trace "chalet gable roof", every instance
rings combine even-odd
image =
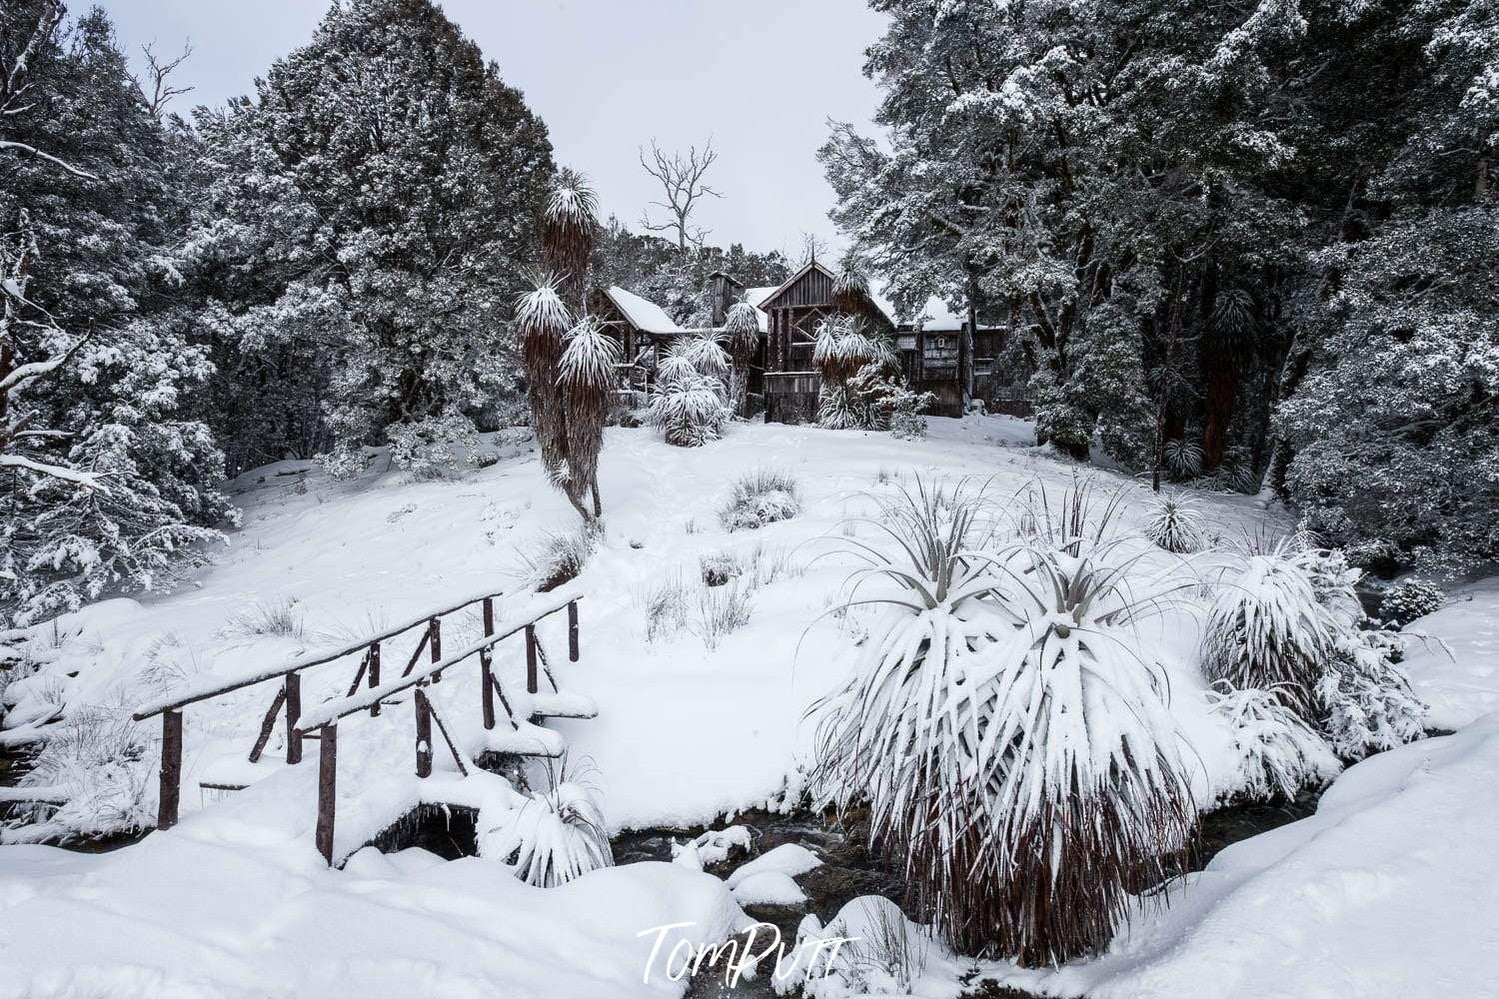
[[[686,332],[675,323],[660,306],[617,286],[612,286],[606,290],[605,295],[631,324],[643,332],[660,335],[674,335]]]
[[[758,306],[762,310],[768,310],[775,307],[775,302],[809,273],[815,270],[827,277],[829,281],[837,281],[834,272],[813,258],[796,271],[783,283],[772,291]],[[892,326],[896,325],[893,312],[886,303],[873,294],[866,296],[874,309],[883,315]]]

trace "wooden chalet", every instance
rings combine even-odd
[[[767,315],[767,332],[765,340],[763,386],[767,421],[794,423],[809,421],[815,418],[821,379],[812,362],[817,328],[822,321],[839,313],[833,302],[834,273],[813,259],[761,300],[758,307]],[[897,323],[875,298],[866,294],[861,305],[862,316],[872,332],[895,335]]]
[[[730,306],[744,300],[756,308],[762,337],[750,365],[747,384],[752,412],[763,408],[767,421],[793,423],[815,420],[821,379],[812,362],[818,325],[841,311],[834,303],[834,273],[814,259],[797,270],[780,286],[751,288],[722,271],[709,276],[710,331],[723,329]],[[916,391],[931,391],[937,400],[930,411],[935,415],[961,416],[965,405],[965,380],[971,386],[990,375],[1003,346],[1006,331],[1001,326],[981,326],[973,332],[972,374],[965,379],[960,364],[961,342],[968,331],[966,317],[956,315],[937,299],[930,300],[916,319],[898,324],[892,307],[875,291],[863,295],[858,313],[872,332],[889,336],[895,344],[904,376]],[[703,331],[680,326],[658,305],[616,286],[596,294],[591,310],[617,335],[622,345],[621,388],[636,405],[644,403],[660,356],[678,338]]]

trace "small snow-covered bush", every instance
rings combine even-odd
[[[480,461],[478,432],[470,419],[459,412],[446,411],[440,415],[430,416],[417,421],[399,424],[387,428],[393,463],[408,472],[413,480],[423,481],[453,477],[463,465],[472,466]]]
[[[1178,495],[1167,495],[1158,501],[1145,528],[1145,535],[1156,545],[1169,552],[1181,554],[1195,553],[1203,549],[1206,543],[1201,526],[1201,521],[1192,505],[1184,498]]]
[[[154,752],[148,729],[130,720],[130,709],[122,703],[83,706],[73,709],[62,721],[49,728],[49,737],[22,782],[25,787],[56,789],[60,803],[17,805],[7,820],[11,841],[66,840],[150,829],[155,823],[155,786],[147,760]]]
[[[575,531],[562,533],[545,533],[528,549],[518,549],[521,565],[520,575],[536,592],[549,592],[576,578],[581,573],[589,558],[598,547],[599,534],[597,529],[588,524]]]
[[[1236,583],[1225,586],[1209,612],[1203,646],[1204,671],[1210,679],[1227,681],[1232,687],[1282,688],[1291,707],[1309,722],[1320,724],[1331,747],[1344,757],[1354,758],[1421,737],[1426,706],[1412,692],[1407,674],[1397,661],[1402,651],[1399,637],[1392,632],[1370,629],[1353,587],[1361,572],[1351,567],[1341,552],[1307,547],[1295,537],[1249,558],[1247,570]]]
[[[1352,759],[1396,747],[1423,737],[1426,706],[1413,691],[1407,671],[1394,660],[1400,648],[1400,638],[1391,632],[1364,630],[1341,636],[1331,665],[1318,684],[1316,694],[1324,713],[1322,724],[1330,744],[1339,755]]]
[[[729,532],[747,529],[758,529],[768,524],[796,517],[801,511],[800,491],[796,480],[788,473],[770,469],[759,469],[744,475],[734,483],[729,499],[719,511],[721,525]]]
[[[732,579],[744,574],[744,565],[737,554],[727,549],[700,556],[699,567],[702,581],[706,586],[713,587],[723,586]]]
[[[1278,690],[1236,689],[1222,682],[1206,693],[1214,712],[1225,719],[1232,730],[1233,744],[1239,760],[1240,789],[1252,799],[1268,800],[1278,795],[1292,799],[1301,788],[1329,779],[1341,769],[1339,761],[1322,737],[1283,701]]]
[[[602,812],[592,792],[580,784],[559,779],[548,791],[531,793],[524,804],[506,813],[497,824],[486,833],[480,845],[480,854],[513,865],[516,877],[536,887],[556,887],[593,870],[613,865],[613,855]]]
[[[1380,613],[1382,618],[1398,628],[1437,610],[1443,605],[1445,594],[1442,589],[1430,583],[1419,581],[1406,581],[1391,587],[1384,595]]]

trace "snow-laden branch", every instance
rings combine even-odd
[[[61,167],[70,173],[81,178],[92,180],[99,180],[97,176],[81,169],[59,158],[27,144],[9,140],[0,140],[0,149],[10,149],[40,158]]]
[[[15,454],[2,454],[0,458],[0,468],[22,468],[39,474],[72,482],[92,491],[108,495],[109,489],[100,481],[102,477],[100,473],[86,472],[62,466],[39,462]]]
[[[73,348],[66,352],[43,361],[33,362],[20,365],[0,379],[0,388],[7,396],[11,396],[26,383],[49,373],[61,367],[73,353]]]

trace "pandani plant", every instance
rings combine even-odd
[[[867,800],[872,844],[904,867],[915,907],[965,953],[1000,953],[1030,964],[1058,961],[1101,949],[1130,910],[1131,892],[1156,884],[1189,844],[1196,815],[1163,675],[1133,627],[1190,583],[1167,577],[1136,588],[1144,555],[1108,533],[1114,505],[1095,515],[1085,486],[1068,491],[1056,519],[1043,498],[1029,531],[1002,545],[994,544],[992,506],[981,492],[918,485],[914,493],[902,488],[878,525],[891,548],[847,537],[845,549],[866,563],[852,575],[844,608],[867,604],[884,608],[846,684],[813,707],[819,717],[814,783],[823,801],[843,810]],[[873,580],[883,588],[865,598],[857,594]]]
[[[869,428],[869,415],[849,391],[849,382],[865,365],[882,364],[891,359],[890,347],[884,341],[867,333],[861,320],[844,315],[825,318],[818,326],[814,342],[813,361],[821,376],[818,417],[819,426],[829,429]]]
[[[741,301],[733,305],[728,311],[725,324],[726,346],[732,362],[728,394],[730,403],[736,416],[747,416],[747,393],[749,369],[759,344],[760,329],[758,311],[747,302]]]
[[[1168,494],[1157,501],[1145,528],[1145,536],[1164,551],[1179,554],[1192,554],[1200,551],[1208,545],[1202,529],[1200,518],[1192,504],[1180,494]]]
[[[603,431],[612,397],[616,365],[620,358],[620,345],[594,316],[585,316],[568,331],[559,366],[558,386],[563,396],[567,414],[567,449],[570,481],[578,483],[587,483],[592,497],[594,518],[602,514],[597,477],[598,458],[602,447]]]
[[[482,837],[480,854],[511,865],[517,878],[539,888],[556,887],[598,868],[613,866],[614,860],[604,817],[594,790],[564,758],[560,762],[548,761],[545,789],[529,792],[522,803],[506,812]]]
[[[535,291],[521,297],[517,316],[533,420],[544,467],[552,483],[561,489],[586,523],[595,522],[603,511],[597,481],[597,466],[613,380],[612,360],[606,370],[597,364],[608,338],[599,325],[584,314],[587,271],[598,226],[596,194],[581,173],[563,168],[544,209],[541,230],[541,256],[546,272],[535,280]],[[573,359],[566,363],[564,340]],[[591,496],[591,509],[584,501]]]
[[[725,388],[720,376],[728,371],[728,358],[720,343],[710,334],[677,341],[658,365],[656,389],[647,414],[647,420],[662,430],[665,441],[675,446],[698,447],[718,438],[730,412],[725,401]]]

